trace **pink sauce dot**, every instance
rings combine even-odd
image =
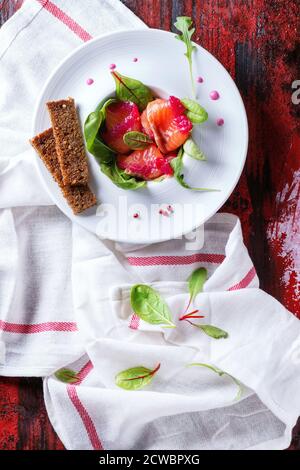
[[[86,84],[88,85],[92,85],[94,82],[95,81],[91,78],[89,78],[86,80]]]
[[[216,122],[218,126],[223,126],[224,124],[224,119],[222,118],[218,118]]]
[[[134,213],[133,216],[133,218],[139,218],[140,217],[139,213]]]
[[[110,64],[109,68],[110,70],[114,70],[116,68],[116,64],[112,63],[113,64]]]
[[[218,100],[220,97],[219,93],[217,92],[219,91],[214,90],[210,92],[210,95],[209,95],[212,100]]]
[[[198,84],[199,83],[203,83],[204,81],[204,79],[200,76],[198,76],[196,80]]]
[[[159,214],[164,216],[167,217],[169,216],[169,212],[165,210],[161,209],[159,210]]]
[[[133,57],[133,62],[137,62],[138,60],[139,59],[135,57],[134,59]]]

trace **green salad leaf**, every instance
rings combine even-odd
[[[91,112],[88,116],[84,124],[84,135],[86,143],[88,150],[92,153],[94,142],[97,136],[99,130],[101,126],[105,119],[105,113],[106,107],[112,103],[117,101],[115,100],[117,99],[111,98],[101,102],[97,107],[95,111]]]
[[[105,123],[106,113],[106,108],[112,103],[118,100],[111,98],[101,102],[94,111],[89,114],[84,124],[84,135],[88,151],[94,156],[100,166],[102,172],[111,179],[114,184],[119,187],[126,190],[133,190],[138,189],[146,185],[146,181],[139,181],[133,175],[128,175],[125,171],[118,168],[116,161],[116,153],[103,142],[100,135],[101,126]]]
[[[124,133],[123,139],[124,143],[131,149],[133,150],[144,149],[154,142],[152,140],[148,135],[138,131],[130,131],[125,134]]]
[[[192,158],[203,161],[207,159],[206,158],[204,154],[192,138],[188,138],[190,139],[187,139],[183,146],[183,149],[186,154]]]
[[[222,376],[226,376],[232,379],[233,382],[237,385],[238,389],[237,395],[235,396],[234,401],[238,401],[242,396],[243,392],[243,387],[240,381],[228,373],[222,370],[215,366],[209,364],[201,363],[192,363],[188,365],[190,366],[194,366],[203,367],[209,369],[217,374],[221,377]]]
[[[172,159],[170,163],[171,167],[172,167],[174,172],[174,176],[178,183],[184,188],[196,191],[218,191],[220,190],[207,188],[192,187],[187,183],[186,183],[184,179],[183,168],[183,158],[184,154],[183,147],[181,147],[177,155],[177,157]]]
[[[84,125],[84,135],[88,151],[94,155],[97,160],[99,164],[104,161],[108,163],[113,160],[115,156],[115,152],[102,142],[99,133],[101,126],[104,122],[106,117],[106,109],[111,103],[116,102],[117,99],[111,98],[101,102],[97,107],[95,111],[91,112],[86,119]]]
[[[146,107],[148,103],[154,99],[151,91],[148,87],[138,80],[125,76],[113,70],[112,75],[115,81],[116,87],[116,95],[119,100],[124,101],[129,101],[134,102],[138,106],[140,111],[143,111]]]
[[[160,367],[160,363],[156,368],[152,370],[143,366],[139,366],[127,369],[121,372],[116,375],[115,380],[116,385],[123,389],[132,391],[140,389],[144,387],[149,384]]]
[[[206,283],[207,277],[207,270],[202,267],[197,269],[189,276],[188,281],[188,285],[190,296],[190,298],[188,306],[192,303],[198,294],[198,293],[202,292],[205,281]]]
[[[165,328],[174,328],[175,326],[172,320],[172,316],[169,308],[166,302],[156,290],[145,284],[137,284],[132,287],[130,296],[131,306],[136,315],[146,322],[155,325],[161,325]]]
[[[62,382],[67,383],[75,383],[79,381],[79,377],[77,373],[74,371],[70,369],[66,368],[62,368],[55,372],[55,377]]]
[[[186,50],[185,55],[187,58],[189,65],[189,69],[191,82],[192,86],[193,94],[195,97],[195,87],[193,75],[192,54],[196,47],[192,43],[191,39],[195,31],[195,27],[192,27],[193,23],[191,18],[186,16],[181,16],[177,18],[174,24],[177,30],[182,33],[175,36],[175,37],[183,42],[186,46]]]
[[[182,104],[184,105],[187,111],[186,113],[187,117],[191,120],[192,123],[199,124],[205,122],[208,118],[208,114],[206,110],[197,102],[194,100],[187,98],[183,98],[185,99],[181,99]]]
[[[228,337],[228,333],[225,331],[215,326],[207,324],[198,324],[192,323],[192,325],[197,327],[202,330],[205,334],[215,339],[224,339]]]
[[[134,176],[128,174],[117,166],[116,159],[112,162],[107,163],[105,162],[101,162],[100,165],[102,172],[108,177],[109,177],[114,184],[122,189],[127,190],[134,190],[142,188],[146,185],[146,181],[141,180],[141,181],[137,180]]]

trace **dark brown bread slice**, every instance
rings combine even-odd
[[[47,102],[47,107],[50,115],[56,146],[56,150],[58,157],[64,184],[71,185],[86,184],[88,181],[88,167],[83,138],[74,100],[71,96],[68,99]]]
[[[71,185],[64,186],[58,158],[56,150],[54,136],[52,128],[50,128],[30,140],[31,144],[35,149],[54,179],[60,187],[65,198],[75,215],[96,204],[96,198],[95,196],[87,185],[69,186]]]

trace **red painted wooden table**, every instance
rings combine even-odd
[[[223,210],[237,214],[241,219],[246,242],[260,278],[262,288],[275,297],[300,318],[299,294],[300,290],[300,233],[299,229],[300,211],[300,138],[299,129],[300,105],[292,102],[292,83],[300,77],[300,0],[130,0],[121,0],[151,27],[170,30],[176,16],[185,14],[192,17],[196,26],[195,40],[215,55],[224,65],[235,80],[243,97],[248,116],[250,129],[250,142],[247,163],[239,183]],[[50,424],[43,403],[41,380],[37,379],[22,379],[0,378],[0,449],[64,449]],[[22,1],[0,0],[0,25],[21,5]],[[300,451],[300,421],[295,429],[291,449]]]

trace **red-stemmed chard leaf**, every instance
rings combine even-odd
[[[150,369],[143,366],[139,366],[127,369],[117,374],[115,378],[115,382],[117,386],[126,390],[131,390],[131,391],[140,389],[144,387],[149,384],[152,380],[154,376],[160,368],[160,363],[154,369]]]
[[[71,384],[75,383],[79,381],[79,377],[77,373],[74,371],[70,369],[66,368],[62,368],[55,372],[55,377],[62,382],[67,383],[71,383]]]
[[[154,99],[151,91],[148,87],[138,80],[125,76],[113,70],[112,75],[115,81],[116,87],[116,95],[119,100],[124,101],[129,101],[134,102],[138,106],[140,111],[143,111],[146,107],[148,103]]]

